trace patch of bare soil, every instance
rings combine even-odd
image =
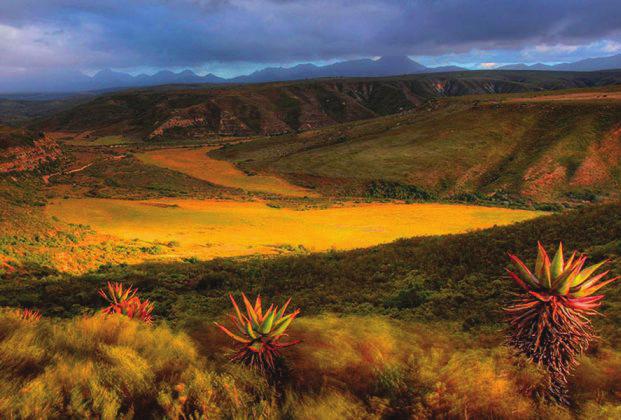
[[[576,172],[571,182],[572,185],[579,186],[591,186],[608,182],[612,179],[611,172],[621,164],[621,128],[617,128],[609,133],[600,143],[594,143],[589,147],[588,154]]]

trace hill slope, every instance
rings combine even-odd
[[[0,174],[33,170],[43,165],[56,160],[60,157],[61,152],[56,142],[42,133],[36,133],[28,130],[2,126],[0,124]]]
[[[414,108],[430,98],[474,94],[522,92],[605,85],[621,82],[621,72],[572,73],[508,72],[465,72],[417,75],[394,78],[362,79],[336,79],[244,86],[216,87],[207,88],[203,85],[137,90],[102,96],[88,103],[80,105],[37,124],[37,128],[54,131],[89,131],[94,136],[119,135],[144,139],[203,137],[216,134],[233,135],[279,134],[312,129],[343,122],[353,121],[391,114]]]
[[[429,195],[445,197],[467,194],[492,194],[505,193],[538,201],[557,201],[573,197],[591,199],[597,196],[618,196],[621,186],[621,101],[614,99],[614,93],[599,92],[600,99],[556,100],[560,97],[512,98],[501,102],[490,97],[441,100],[409,113],[336,126],[299,134],[262,139],[226,147],[211,153],[214,157],[233,161],[246,171],[276,173],[302,184],[328,192],[346,195],[369,195],[384,194],[398,199],[396,186],[380,185],[375,181],[416,187]]]

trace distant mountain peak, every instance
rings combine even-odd
[[[17,80],[0,80],[0,90],[5,93],[26,92],[72,92],[107,89],[116,89],[132,87],[143,87],[168,84],[227,83],[254,83],[336,77],[383,77],[422,73],[441,73],[467,71],[467,69],[455,66],[427,67],[404,55],[387,55],[374,60],[367,58],[349,60],[321,66],[310,63],[298,64],[292,67],[268,67],[254,72],[248,75],[225,79],[210,73],[201,77],[189,69],[176,73],[169,70],[162,70],[152,75],[142,74],[136,76],[106,68],[99,71],[91,77],[78,71],[66,70],[51,70],[44,74],[34,73],[24,76]],[[563,63],[555,65],[518,63],[502,66],[495,70],[586,71],[621,69],[621,53],[613,56],[586,59],[571,63]]]
[[[407,56],[403,55],[389,55],[387,56],[382,56],[376,60],[373,60],[377,63],[403,64],[417,63],[411,59]]]
[[[403,74],[416,72],[420,72],[424,71],[428,69],[427,67],[411,59],[408,56],[392,55],[390,56],[383,56],[376,60],[375,63],[390,72],[395,72],[392,74]]]

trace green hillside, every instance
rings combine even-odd
[[[443,98],[405,114],[334,126],[299,134],[264,138],[251,142],[228,146],[212,153],[214,157],[233,161],[245,170],[253,172],[271,172],[281,174],[300,184],[314,187],[323,192],[357,196],[392,195],[396,188],[390,185],[378,185],[378,181],[400,184],[403,189],[419,190],[438,197],[465,197],[469,194],[490,195],[507,194],[536,201],[590,200],[619,196],[621,177],[621,103],[618,99],[580,100],[531,102],[527,97],[523,102],[512,102],[510,97],[486,97]]]

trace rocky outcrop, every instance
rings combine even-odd
[[[57,160],[61,155],[61,151],[56,141],[42,133],[38,134],[15,130],[10,130],[6,128],[0,131],[0,173],[10,173],[28,171],[36,169],[43,165]]]

